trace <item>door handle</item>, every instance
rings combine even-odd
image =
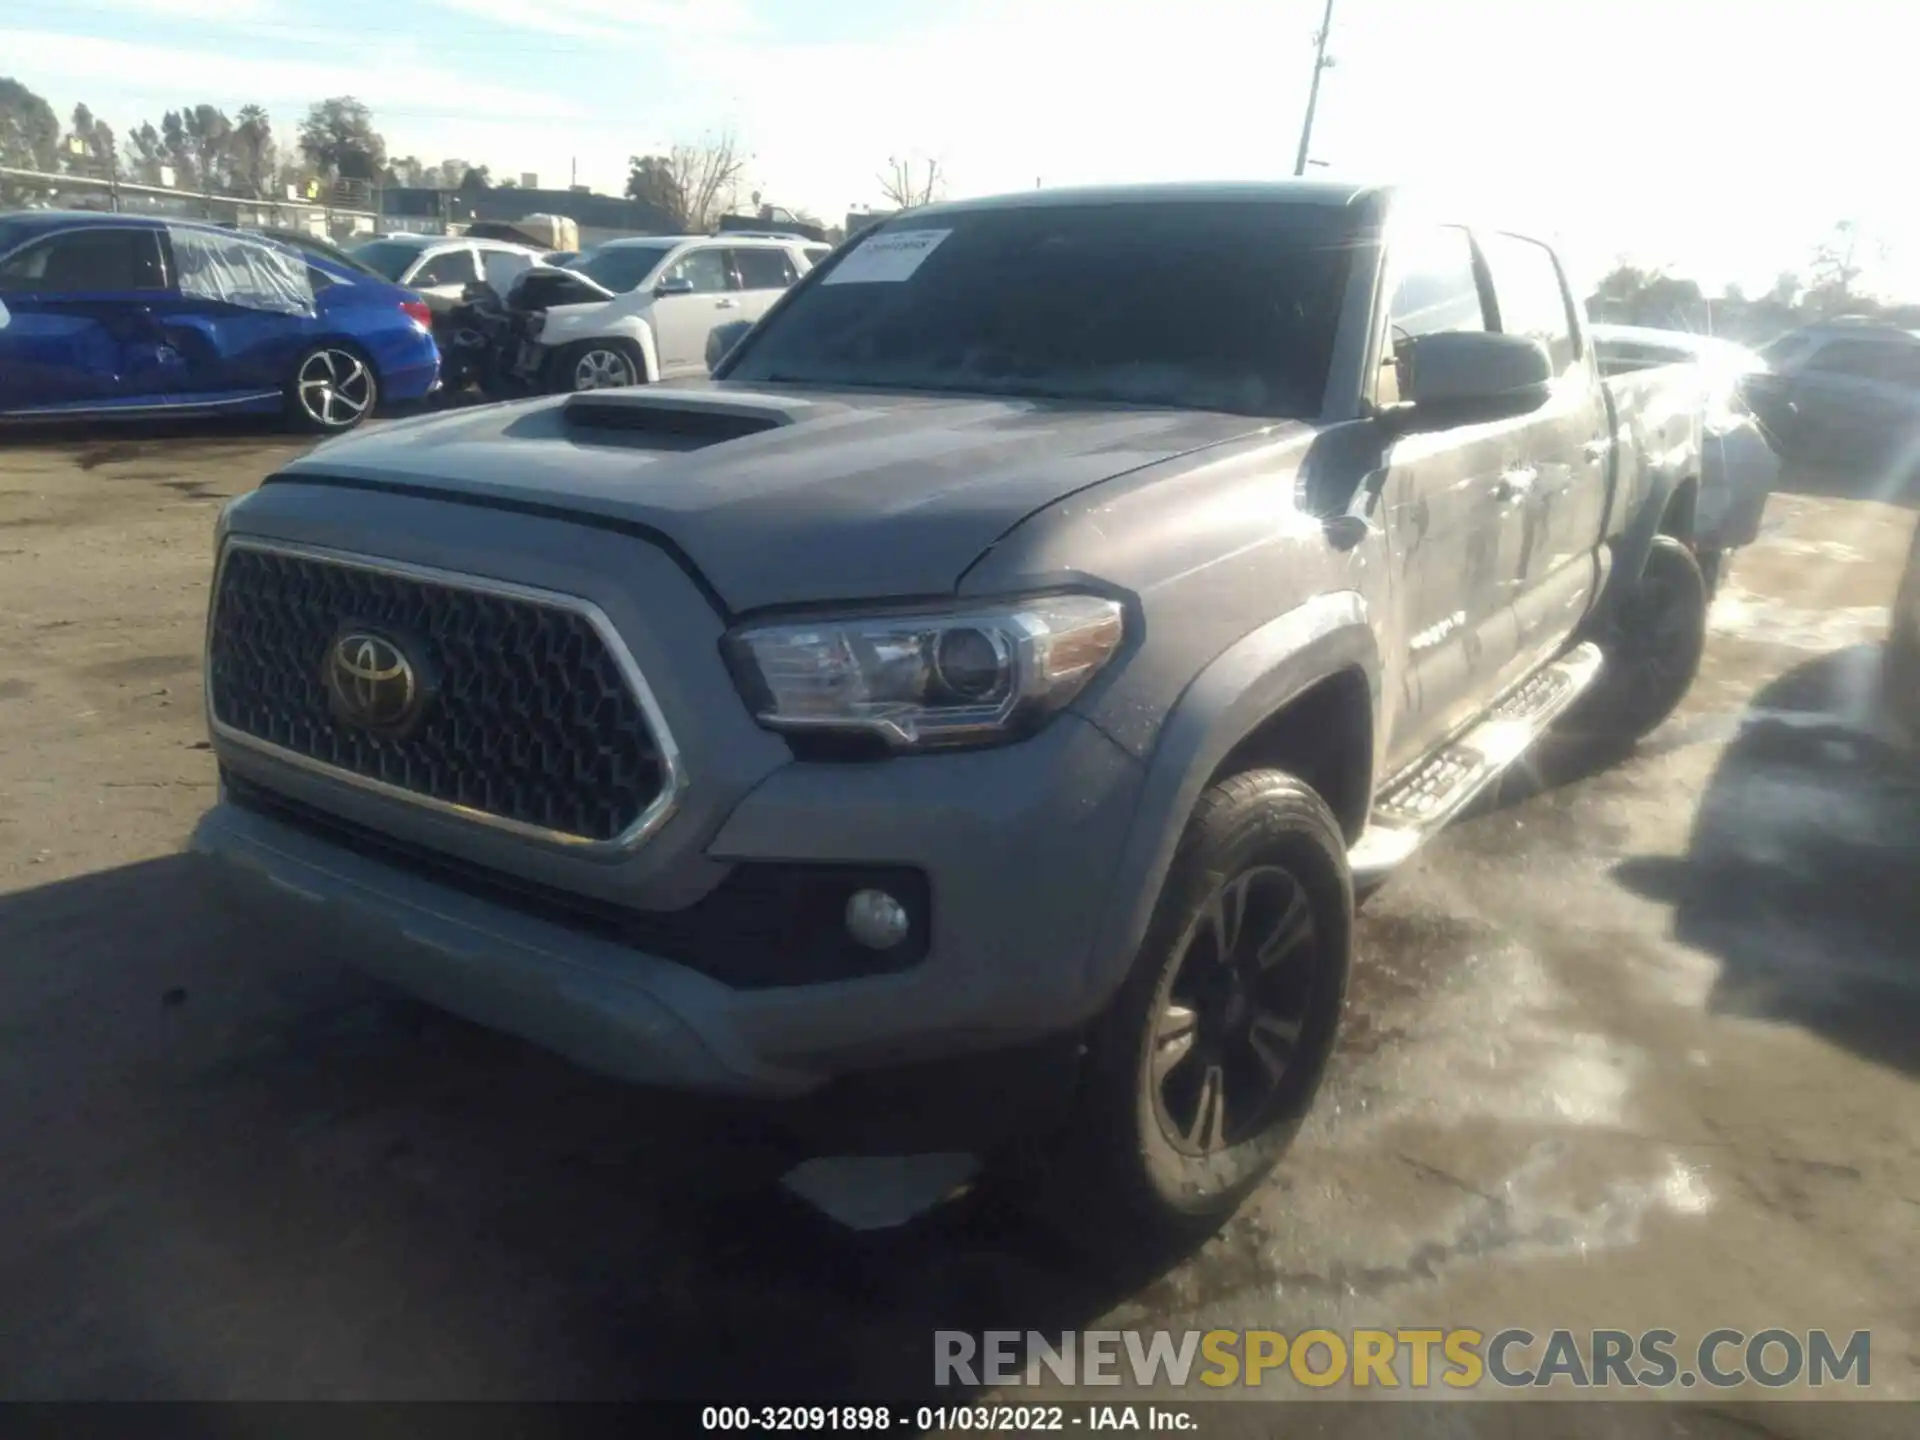
[[[738,302],[730,298],[724,298],[717,301],[715,308],[720,309],[733,309],[738,307]]]
[[[1530,467],[1518,467],[1504,472],[1496,489],[1496,495],[1503,504],[1514,504],[1520,502],[1530,493],[1538,478],[1538,471]]]

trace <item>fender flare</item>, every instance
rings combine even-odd
[[[1614,557],[1593,621],[1604,624],[1620,597],[1637,583],[1644,570],[1674,495],[1694,477],[1668,473],[1663,470],[1652,478],[1638,512],[1630,517],[1614,547]]]
[[[1216,657],[1186,687],[1163,723],[1146,768],[1134,816],[1087,963],[1086,988],[1101,1004],[1122,983],[1144,938],[1178,842],[1208,780],[1237,744],[1315,684],[1346,669],[1363,672],[1376,717],[1380,707],[1380,652],[1364,597],[1350,589],[1318,596],[1249,633]],[[1375,734],[1368,765],[1376,766],[1379,737]]]
[[[651,325],[638,315],[618,316],[608,322],[583,325],[576,331],[567,331],[538,337],[544,349],[556,350],[586,341],[621,339],[635,344],[641,352],[645,384],[657,383],[660,373],[657,350]]]

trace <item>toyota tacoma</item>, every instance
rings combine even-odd
[[[1178,1236],[1216,1226],[1271,1168],[1306,1115],[1334,1045],[1354,944],[1354,898],[1404,861],[1555,722],[1598,743],[1629,742],[1661,722],[1691,685],[1705,636],[1705,589],[1690,546],[1699,461],[1698,397],[1665,369],[1604,381],[1562,264],[1541,240],[1429,209],[1392,188],[1293,183],[1047,192],[916,209],[874,229],[809,272],[700,381],[533,400],[413,419],[320,446],[226,509],[218,525],[204,687],[222,791],[194,837],[222,888],[430,1001],[636,1083],[755,1097],[842,1155],[968,1149],[1135,1235]]]

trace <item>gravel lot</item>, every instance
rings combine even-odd
[[[847,1236],[767,1184],[785,1162],[752,1118],[706,1103],[626,1089],[409,1002],[286,934],[251,928],[207,906],[180,845],[214,792],[196,675],[214,511],[299,448],[267,430],[206,428],[0,437],[0,1202],[0,1394],[15,1397],[521,1397],[882,1395],[925,1385],[933,1327],[1473,1326],[1871,1330],[1874,1395],[1920,1399],[1920,776],[1856,734],[1918,497],[1805,478],[1774,499],[1762,543],[1737,559],[1716,610],[1708,664],[1685,710],[1625,764],[1592,775],[1558,763],[1459,824],[1369,903],[1345,1049],[1315,1119],[1280,1176],[1217,1241],[1163,1274],[1093,1273],[1035,1226],[965,1202],[891,1235]],[[1779,1432],[1836,1433],[1811,1410]]]

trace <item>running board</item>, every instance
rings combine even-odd
[[[1589,688],[1600,672],[1603,657],[1594,643],[1582,643],[1505,694],[1472,729],[1395,778],[1377,798],[1366,829],[1348,854],[1355,882],[1376,881],[1405,860],[1451,820],[1539,738],[1554,720]]]

